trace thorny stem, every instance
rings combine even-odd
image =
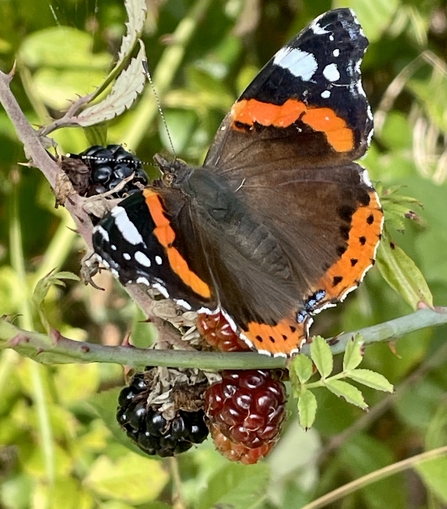
[[[52,340],[43,334],[23,330],[4,320],[0,320],[0,347],[14,349],[22,355],[30,357],[39,362],[52,364],[82,362],[109,362],[139,368],[149,365],[176,367],[195,367],[201,369],[215,370],[230,369],[273,369],[286,367],[288,361],[283,358],[273,358],[253,353],[228,353],[169,350],[142,349],[126,346],[107,346],[71,340],[54,331]],[[428,308],[360,331],[363,336],[365,345],[376,342],[399,338],[403,335],[419,329],[447,324],[447,308],[432,309]],[[346,343],[351,340],[355,332],[343,334],[337,338],[337,343],[331,346],[332,353],[338,353],[344,351]],[[303,354],[309,354],[309,344],[302,349]]]

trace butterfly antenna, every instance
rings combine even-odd
[[[144,71],[156,100],[157,108],[161,118],[164,125],[165,131],[167,135],[172,153],[176,160],[176,155],[173,143],[168,127],[165,115],[161,106],[161,103],[155,87],[153,81],[148,65],[147,59],[144,59],[142,63]]]

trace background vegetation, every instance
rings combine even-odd
[[[384,374],[397,387],[394,395],[364,391],[371,410],[367,414],[326,392],[316,392],[320,409],[314,428],[306,433],[299,428],[293,401],[289,404],[290,417],[279,445],[265,463],[249,467],[232,464],[217,455],[210,441],[172,461],[145,457],[127,447],[121,432],[113,426],[116,396],[123,381],[123,368],[112,364],[43,366],[3,349],[0,362],[0,508],[163,509],[171,507],[300,508],[323,507],[312,500],[384,467],[383,479],[373,484],[351,486],[329,507],[358,508],[438,508],[447,505],[447,457],[412,468],[404,463],[393,476],[392,465],[415,455],[447,444],[447,351],[444,327],[413,332],[395,343],[368,346],[363,366]],[[425,276],[438,306],[447,302],[447,145],[447,8],[443,0],[267,1],[149,0],[144,42],[177,155],[192,163],[200,163],[223,116],[242,89],[274,52],[315,16],[333,7],[350,6],[356,11],[371,44],[363,65],[364,85],[375,113],[376,136],[364,164],[382,190],[404,185],[400,192],[423,203],[423,209],[413,204],[419,221],[402,220],[406,231],[392,230],[393,241],[410,255]],[[68,100],[93,90],[106,75],[125,29],[126,16],[122,0],[7,0],[0,3],[0,68],[6,73],[18,61],[12,88],[29,121],[40,126],[69,106]],[[54,197],[40,171],[18,165],[27,158],[3,109],[0,113],[0,314],[26,317],[25,329],[44,330],[45,324],[30,300],[35,283],[54,268],[78,272],[84,244],[68,227],[73,225],[65,209],[54,209]],[[145,344],[149,325],[138,323],[142,316],[120,287],[105,274],[98,283],[107,289],[104,293],[70,280],[65,287],[51,287],[45,303],[45,315],[51,326],[69,337],[117,346],[129,330],[135,331],[133,342]],[[371,325],[412,312],[408,304],[384,282],[377,269],[372,270],[359,290],[336,309],[323,312],[312,331],[327,336]],[[107,141],[124,143],[143,160],[151,162],[154,152],[170,148],[150,87],[133,109],[112,123]],[[54,133],[60,152],[79,152],[90,145],[81,129],[65,129]]]

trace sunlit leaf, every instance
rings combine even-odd
[[[423,209],[423,204],[417,199],[411,196],[404,195],[402,186],[393,186],[380,193],[381,203],[383,207],[386,219],[387,228],[390,227],[403,232],[410,221],[421,222],[418,212],[415,212]]]
[[[121,47],[118,53],[119,57],[118,66],[124,60],[125,60],[137,42],[143,30],[146,17],[147,7],[145,0],[125,0],[124,4],[129,19],[126,23],[127,30],[127,34],[123,37]]]
[[[143,89],[146,82],[146,78],[143,72],[143,61],[145,57],[145,50],[143,45],[141,45],[138,55],[131,60],[127,68],[120,73],[111,90],[104,100],[94,105],[87,108],[78,115],[75,120],[78,124],[84,127],[107,121],[112,119],[129,109]]]
[[[343,370],[347,371],[355,369],[362,361],[363,357],[362,352],[362,347],[364,343],[363,338],[360,334],[356,334],[351,340],[347,342],[345,351],[343,359]]]
[[[314,394],[309,390],[304,390],[300,395],[298,401],[298,408],[300,424],[305,430],[311,428],[315,420],[317,408],[317,401]]]
[[[383,233],[382,242],[380,243],[377,255],[377,265],[382,275],[389,285],[398,293],[416,310],[419,302],[423,302],[429,305],[433,305],[433,298],[426,282],[422,274],[416,265],[403,250],[393,243],[385,229]]]
[[[91,509],[94,503],[94,498],[92,494],[82,488],[79,482],[73,477],[66,476],[62,478],[57,478],[55,482],[51,485],[47,483],[38,482],[33,493],[32,504],[32,508],[37,508],[58,509],[63,507],[65,509]]]
[[[345,399],[349,403],[359,407],[365,410],[369,407],[365,402],[362,394],[359,389],[348,383],[340,380],[326,380],[325,386],[334,394],[339,397]]]
[[[164,469],[162,463],[154,459],[146,458],[130,452],[129,453],[113,462],[110,458],[104,455],[97,458],[92,465],[84,482],[85,486],[98,495],[107,499],[114,499],[118,498],[126,502],[137,504],[141,504],[153,500],[158,496],[168,480],[168,474]]]
[[[311,357],[316,367],[322,378],[325,378],[330,375],[333,369],[333,357],[330,348],[325,339],[320,336],[314,336],[312,342],[310,346]]]
[[[230,463],[221,469],[208,481],[206,490],[200,494],[197,505],[197,509],[208,509],[220,507],[230,507],[234,509],[244,509],[255,506],[257,502],[265,496],[268,485],[268,481],[270,470],[266,463],[261,463],[250,466]]]
[[[377,390],[393,393],[394,389],[393,385],[381,374],[368,369],[355,369],[348,372],[346,376],[357,382]]]
[[[447,484],[446,480],[447,464],[447,457],[441,457],[432,460],[419,463],[415,468],[421,477],[428,490],[432,490],[440,499],[444,504],[447,503]]]
[[[313,374],[313,367],[312,362],[309,357],[303,354],[299,354],[292,359],[291,368],[295,373],[301,383],[305,383]]]

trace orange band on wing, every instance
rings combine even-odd
[[[182,281],[194,291],[198,295],[204,298],[209,299],[211,295],[210,287],[195,274],[189,267],[186,261],[179,252],[173,245],[176,236],[168,218],[164,214],[164,208],[160,196],[155,192],[146,188],[143,192],[144,197],[152,218],[156,226],[153,232],[159,242],[165,249],[171,269],[180,277]]]
[[[299,324],[296,319],[297,312],[293,316],[285,318],[275,325],[271,325],[254,322],[249,322],[246,330],[242,331],[241,338],[257,350],[275,356],[289,356],[298,352],[307,339],[307,332],[308,326],[307,321]]]
[[[346,122],[335,114],[334,111],[328,108],[314,108],[307,111],[303,117],[303,122],[310,126],[314,130],[325,134],[331,146],[338,152],[348,152],[354,148],[354,139],[352,130],[348,128]]]
[[[324,302],[337,301],[344,298],[347,293],[357,287],[370,267],[374,264],[376,250],[380,241],[383,222],[383,212],[377,194],[371,190],[369,205],[359,207],[352,216],[347,248],[340,258],[330,267],[326,273],[314,287],[314,291],[322,290],[326,292]]]
[[[307,108],[305,104],[294,99],[289,99],[282,105],[277,105],[261,102],[254,99],[245,100],[245,99],[235,103],[232,108],[233,121],[242,123],[248,125],[252,125],[256,122],[262,125],[267,126],[271,125],[279,127],[288,127],[300,118],[302,114],[306,112]]]
[[[338,152],[348,152],[354,148],[354,140],[353,131],[349,128],[344,120],[336,115],[333,110],[326,108],[309,108],[302,102],[295,99],[289,99],[281,105],[277,105],[266,103],[253,99],[244,99],[235,103],[232,108],[233,123],[240,123],[251,126],[255,123],[265,126],[275,126],[281,128],[285,128],[300,120],[314,130],[325,134],[329,144]]]

